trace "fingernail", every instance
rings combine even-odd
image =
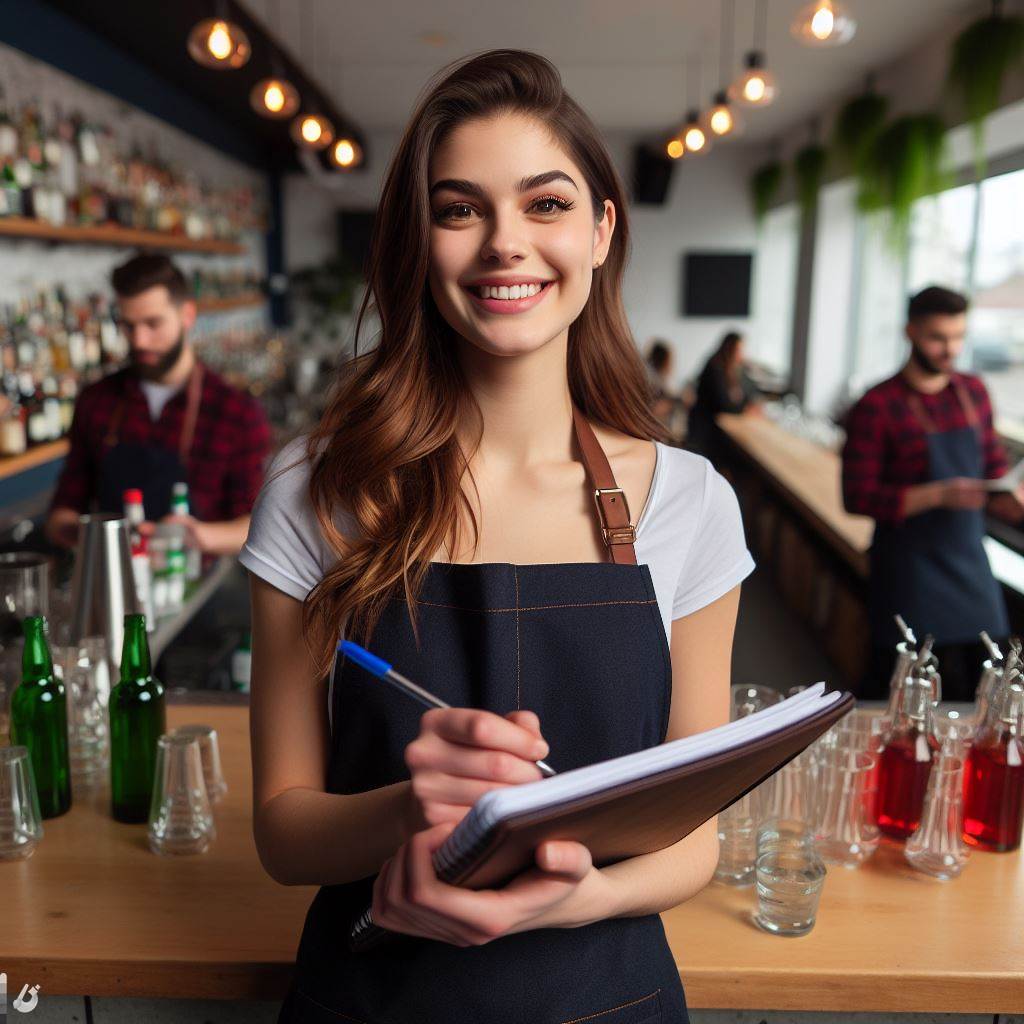
[[[548,752],[548,745],[542,741],[538,741],[533,748],[535,758],[542,758],[546,756]]]

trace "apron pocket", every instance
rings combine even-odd
[[[564,1021],[561,1024],[625,1024],[662,1024],[662,1009],[659,988],[650,994],[605,1010]]]

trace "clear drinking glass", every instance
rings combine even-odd
[[[42,816],[28,748],[23,745],[0,747],[0,859],[10,860],[27,858],[33,853],[38,842],[43,836]]]
[[[962,839],[963,825],[963,760],[956,755],[955,738],[946,741],[942,754],[932,768],[919,827],[906,841],[904,852],[907,861],[916,869],[943,880],[948,880],[958,876],[967,862],[969,849]]]
[[[187,724],[174,729],[174,735],[193,737],[198,741],[204,777],[209,798],[212,804],[220,801],[227,792],[227,785],[223,775],[217,730],[212,726],[200,724]]]
[[[157,854],[176,855],[203,853],[216,835],[212,812],[204,778],[199,744],[195,737],[165,733],[158,739],[155,777],[149,818],[148,835],[150,848]]]
[[[757,907],[752,918],[759,928],[778,935],[795,936],[806,934],[814,925],[821,892],[827,872],[825,864],[815,848],[814,839],[801,821],[795,824],[777,823],[776,828],[762,830],[757,844],[756,873]]]
[[[742,796],[718,815],[719,857],[714,879],[724,884],[741,887],[753,884],[757,830],[765,783]],[[759,685],[733,685],[731,689],[731,721],[744,717],[780,701],[782,696],[775,689]]]
[[[109,738],[107,708],[109,697],[109,671],[105,653],[105,640],[101,637],[84,639],[80,644],[59,649],[68,701],[69,750],[72,772],[76,781],[91,783],[104,776],[109,766]]]
[[[873,785],[878,757],[876,752],[860,750],[848,745],[841,745],[831,752],[828,789],[823,794],[822,809],[815,836],[817,848],[825,860],[849,868],[859,867],[877,850],[880,836],[874,813],[875,792]]]

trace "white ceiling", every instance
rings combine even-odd
[[[404,125],[418,95],[430,76],[448,61],[473,52],[496,47],[529,49],[549,57],[558,67],[568,90],[603,130],[658,134],[675,126],[686,113],[695,76],[688,63],[702,63],[701,105],[706,105],[718,84],[721,0],[431,0],[430,4],[406,0],[243,0],[366,132],[399,130]],[[867,71],[885,67],[963,13],[987,7],[981,0],[845,0],[859,24],[853,41],[836,49],[810,50],[789,36],[789,22],[805,0],[767,0],[767,64],[778,76],[779,96],[769,109],[748,112],[745,139],[758,142],[787,131],[860,86]],[[734,56],[729,71],[734,75],[753,39],[755,0],[735,0]]]

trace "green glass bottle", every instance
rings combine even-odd
[[[71,807],[71,776],[69,754],[66,693],[64,683],[54,675],[53,664],[46,637],[46,619],[41,616],[30,616],[23,620],[24,644],[22,663],[22,681],[12,694],[10,735],[12,745],[22,745],[28,748],[43,818],[52,818],[66,813]]]
[[[110,757],[112,813],[115,820],[130,823],[143,823],[148,820],[156,763],[157,741],[166,730],[164,686],[152,674],[144,614],[127,614],[124,619],[124,637],[119,682],[111,691],[109,699]]]

